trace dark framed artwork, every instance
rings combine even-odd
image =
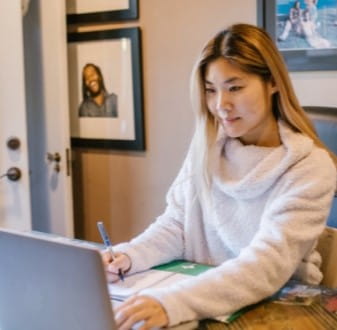
[[[297,1],[291,0],[257,0],[258,16],[258,24],[266,29],[276,43],[283,56],[290,71],[337,70],[337,0],[301,0]]]
[[[99,148],[133,150],[145,150],[144,134],[141,59],[141,37],[139,28],[119,29],[68,34],[68,61],[69,83],[69,98],[71,133],[71,147]]]
[[[117,22],[127,20],[133,20],[139,18],[138,0],[66,0],[67,22],[69,24],[85,24],[94,23],[113,22]]]

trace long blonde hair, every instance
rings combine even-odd
[[[326,149],[337,166],[337,157],[319,139],[311,121],[300,105],[296,96],[283,59],[274,42],[264,30],[253,25],[245,24],[235,24],[226,29],[219,32],[204,47],[194,68],[191,81],[191,89],[192,101],[196,114],[196,128],[191,147],[191,153],[197,186],[199,190],[198,194],[205,195],[205,189],[209,190],[211,183],[211,179],[209,171],[209,151],[215,141],[218,129],[218,125],[207,107],[205,99],[205,72],[208,64],[221,56],[237,66],[243,71],[260,76],[265,82],[273,79],[278,91],[273,95],[272,106],[275,117],[284,121],[290,128],[311,138],[317,146]]]

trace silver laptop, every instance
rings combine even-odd
[[[98,249],[69,242],[60,241],[56,238],[41,234],[23,233],[14,231],[0,230],[0,330],[107,330],[116,329],[113,315],[113,311],[109,296],[103,267],[100,254]]]

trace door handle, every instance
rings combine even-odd
[[[55,172],[60,172],[60,167],[61,155],[57,152],[53,153],[49,153],[48,151],[47,155],[47,159],[50,163],[53,162],[54,164],[54,168]]]
[[[21,143],[19,139],[20,138],[14,137],[10,137],[7,141],[7,147],[11,150],[15,150],[19,149]]]
[[[0,178],[7,177],[9,180],[14,181],[18,181],[21,177],[21,170],[19,168],[15,167],[12,167],[8,169],[6,173],[0,176]]]

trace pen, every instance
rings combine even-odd
[[[111,242],[107,233],[104,227],[104,226],[103,222],[99,221],[101,222],[97,222],[97,226],[104,244],[106,248],[110,251],[112,260],[112,262],[115,258]],[[120,279],[120,280],[124,281],[124,275],[121,269],[118,270],[118,275]]]

